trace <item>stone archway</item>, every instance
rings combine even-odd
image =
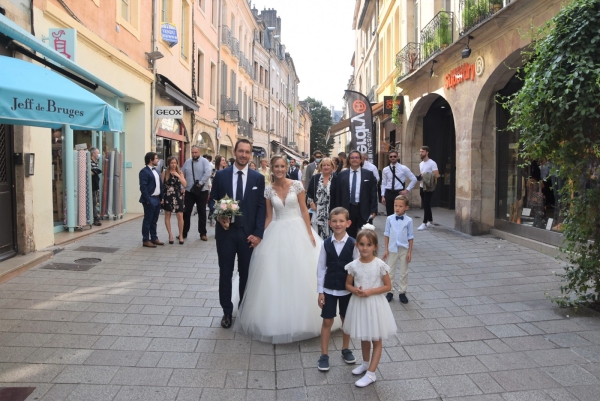
[[[473,174],[480,174],[472,183],[472,189],[480,193],[481,207],[471,209],[470,219],[471,223],[469,228],[473,230],[472,224],[476,221],[478,226],[472,234],[488,233],[490,228],[494,227],[494,223],[496,208],[496,195],[497,185],[496,178],[497,168],[496,145],[496,93],[504,87],[516,73],[516,69],[523,65],[522,53],[523,47],[512,53],[496,66],[494,70],[489,76],[476,99],[471,128],[472,156],[472,168]]]

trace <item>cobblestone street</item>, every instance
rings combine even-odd
[[[140,219],[89,236],[69,245],[50,260],[0,285],[0,386],[5,387],[36,387],[27,400],[144,400],[348,400],[477,400],[484,401],[519,400],[596,401],[600,392],[600,318],[594,312],[559,309],[544,294],[560,285],[552,272],[561,270],[560,264],[550,257],[491,236],[471,237],[440,227],[417,233],[409,278],[409,304],[401,305],[396,298],[391,304],[399,330],[396,336],[386,341],[375,384],[364,389],[355,388],[352,366],[345,366],[340,356],[341,332],[336,332],[330,346],[332,369],[326,374],[315,369],[320,352],[319,339],[279,346],[257,342],[220,327],[221,311],[218,300],[218,272],[213,228],[209,229],[209,242],[200,241],[193,226],[185,246],[167,244],[157,249],[141,248]],[[71,263],[80,258],[101,258],[89,271],[48,270],[44,268],[57,263]],[[83,251],[79,247],[115,248],[113,253]],[[167,241],[162,215],[159,222],[159,239]],[[383,216],[375,220],[382,241]],[[356,357],[360,360],[359,344],[354,344]]]

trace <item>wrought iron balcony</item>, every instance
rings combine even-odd
[[[232,54],[234,57],[239,58],[240,52],[240,48],[239,41],[235,38],[232,35],[231,40],[231,44],[230,49],[231,47]]]
[[[226,112],[237,111],[239,110],[237,103],[225,95],[221,95],[220,112],[221,115],[225,114]]]
[[[231,45],[231,41],[230,43],[231,37],[231,32],[228,26],[224,25],[222,27],[221,43],[226,45],[230,47]]]
[[[244,53],[240,52],[239,66],[254,80],[255,79],[254,68],[253,68],[251,60],[247,59]]]
[[[420,65],[420,47],[418,43],[414,42],[409,42],[396,56],[396,68],[398,69],[399,79],[411,73],[417,69]]]
[[[247,138],[253,138],[253,125],[251,124],[247,121],[242,119],[240,119],[238,123],[238,134]]]
[[[424,62],[444,49],[454,41],[453,35],[454,33],[454,14],[451,12],[441,11],[421,30],[420,39],[422,63]]]
[[[465,35],[468,31],[486,21],[503,8],[505,4],[508,4],[515,0],[461,0],[461,17],[459,35],[461,36]]]
[[[376,86],[374,84],[374,87],[373,85],[368,93],[367,97],[369,101],[369,102],[374,103],[375,101],[375,90]]]

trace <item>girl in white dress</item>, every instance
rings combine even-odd
[[[375,255],[378,248],[378,238],[372,225],[366,223],[357,235],[356,244],[361,257],[348,264],[345,268],[348,272],[345,288],[353,294],[350,299],[343,327],[344,332],[354,340],[361,340],[363,363],[351,372],[356,375],[365,374],[362,378],[355,382],[356,387],[365,387],[376,381],[375,371],[380,360],[382,352],[382,340],[396,333],[397,327],[390,306],[383,294],[390,291],[392,287],[388,272],[390,267]],[[373,346],[373,353],[371,358],[370,352],[371,342]]]
[[[313,301],[317,290],[317,267],[322,241],[310,224],[303,185],[300,181],[289,180],[285,177],[288,167],[286,159],[282,156],[274,156],[271,160],[271,171],[274,177],[274,182],[265,189],[266,207],[266,219],[264,236],[259,246],[254,250],[249,267],[249,275],[245,292],[234,327],[235,331],[242,332],[256,340],[275,344],[298,341],[319,336],[321,328],[320,307]]]

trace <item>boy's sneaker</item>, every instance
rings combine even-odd
[[[329,360],[329,356],[327,355],[321,355],[321,356],[318,361],[318,370],[321,371],[327,371],[330,369]]]
[[[426,224],[427,228],[431,228],[435,227],[433,223],[434,222],[429,222]]]
[[[418,231],[422,231],[426,229],[427,229],[427,225],[424,223],[423,223],[418,227]]]
[[[400,293],[402,294],[399,294],[399,298],[400,302],[404,304],[408,303],[408,299],[404,293]]]
[[[388,302],[391,302],[393,298],[393,293],[390,292],[386,294],[386,298]]]
[[[350,364],[355,364],[356,360],[356,359],[353,354],[352,351],[346,348],[347,349],[342,349],[341,354],[342,352],[342,357],[345,363]]]

